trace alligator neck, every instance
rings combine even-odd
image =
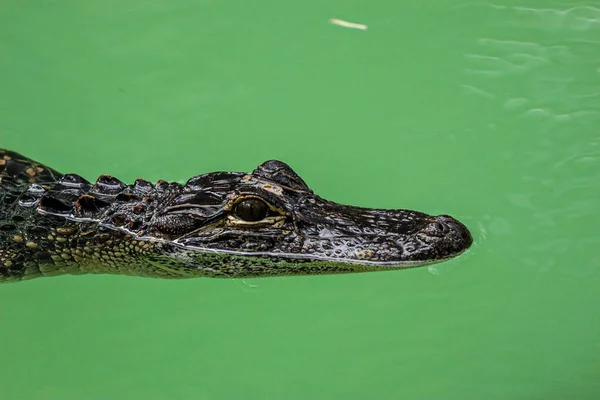
[[[0,233],[0,282],[6,282],[30,279],[42,276],[53,276],[65,274],[85,274],[89,273],[112,274],[169,278],[179,278],[188,277],[181,268],[176,268],[173,264],[175,260],[163,254],[171,245],[153,240],[140,240],[131,235],[121,231],[105,228],[94,222],[69,221],[52,216],[35,215],[23,229],[14,229],[15,225],[3,224]]]

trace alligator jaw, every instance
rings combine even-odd
[[[192,235],[176,240],[178,251],[174,252],[178,258],[183,257],[188,268],[215,276],[238,277],[329,274],[393,270],[435,264],[458,256],[472,245],[473,239],[467,227],[456,219],[447,215],[433,216],[410,210],[391,210],[369,209],[338,204],[323,199],[313,194],[304,194],[294,203],[288,216],[287,225],[269,230],[258,229],[249,231],[240,229],[234,232],[223,228],[212,229],[209,236]]]

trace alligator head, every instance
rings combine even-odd
[[[174,245],[170,249],[172,256],[184,261],[188,267],[208,270],[217,276],[259,276],[354,272],[406,268],[436,263],[457,256],[472,245],[472,235],[462,223],[447,215],[431,216],[418,211],[373,209],[343,205],[328,201],[316,195],[294,171],[283,162],[272,160],[262,164],[250,174],[230,172],[211,173],[195,177],[163,199],[136,234],[140,236],[158,238]],[[206,254],[214,254],[215,260],[208,266]]]

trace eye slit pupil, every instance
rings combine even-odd
[[[259,221],[265,218],[268,212],[268,208],[265,202],[259,199],[251,198],[240,201],[237,205],[235,210],[237,217],[245,221],[252,222]]]

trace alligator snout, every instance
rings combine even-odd
[[[429,236],[435,237],[443,240],[457,250],[461,250],[469,248],[472,245],[473,239],[471,234],[467,227],[459,221],[452,217],[447,215],[440,215],[431,218],[429,223],[423,228],[421,232]]]
[[[401,249],[399,261],[416,262],[422,262],[427,263],[433,261],[438,261],[456,256],[466,250],[472,245],[473,239],[471,234],[465,225],[453,218],[447,215],[441,215],[428,217],[420,228],[412,234],[404,235],[398,240],[395,241],[396,246]]]

